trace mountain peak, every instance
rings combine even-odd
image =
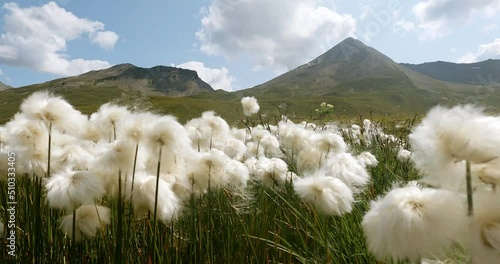
[[[9,86],[1,82],[0,83],[0,91],[5,90],[12,88],[12,87]]]

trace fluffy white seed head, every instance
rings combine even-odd
[[[293,183],[295,192],[305,201],[313,204],[317,209],[326,214],[337,215],[341,215],[352,210],[352,205],[354,201],[353,194],[350,188],[342,181],[336,178],[321,176],[322,172],[321,172],[314,175],[297,179]]]
[[[471,227],[472,237],[469,247],[474,263],[496,263],[500,262],[500,195],[496,192],[482,189],[478,189],[474,195],[474,213]]]
[[[93,204],[80,206],[76,211],[75,224],[75,241],[79,242],[86,238],[92,238],[96,236],[101,227],[110,224],[110,212],[109,208],[101,206],[97,206]],[[72,238],[73,226],[73,214],[70,214],[61,218],[60,227],[70,238]]]
[[[165,223],[169,222],[176,219],[181,209],[181,201],[175,194],[172,189],[172,184],[167,182],[163,179],[159,179],[157,210],[157,218]],[[138,179],[136,188],[134,188],[133,199],[134,209],[137,215],[142,215],[148,212],[154,213],[155,204],[156,184],[157,176],[148,176],[141,179]]]
[[[55,174],[47,180],[46,186],[47,192],[47,200],[50,207],[71,210],[80,205],[93,203],[95,199],[104,195],[105,190],[101,179],[93,173],[89,171],[66,171],[61,173]]]
[[[366,152],[363,152],[357,156],[356,157],[359,163],[364,167],[373,167],[377,166],[378,162],[378,161],[374,155],[372,153],[368,152],[364,151]]]
[[[408,150],[402,148],[398,151],[397,156],[397,160],[401,162],[406,162],[410,160],[411,158],[411,152]]]
[[[328,175],[338,178],[351,187],[362,187],[366,185],[370,180],[370,176],[367,171],[366,168],[359,163],[358,160],[349,153],[344,153],[340,154],[334,155],[329,156],[323,167]]]
[[[243,108],[243,112],[245,116],[249,116],[257,113],[260,109],[260,107],[258,103],[257,104],[257,99],[254,97],[244,97],[241,99],[241,103]]]
[[[282,160],[277,158],[273,158],[269,159],[264,157],[260,157],[257,161],[255,165],[255,175],[257,179],[264,184],[271,186],[285,183],[287,181],[288,165]]]
[[[444,190],[437,189],[421,188],[414,183],[406,187],[394,189],[376,201],[371,202],[371,207],[363,219],[362,224],[367,240],[369,249],[378,259],[383,260],[391,259],[395,261],[407,259],[414,262],[422,258],[433,258],[445,255],[454,243],[463,243],[464,232],[467,228],[467,221],[464,203],[464,197],[456,193]]]

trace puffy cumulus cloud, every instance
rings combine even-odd
[[[81,74],[85,72],[110,67],[110,63],[101,60],[69,59],[67,52],[67,42],[86,36],[93,42],[106,49],[112,49],[119,37],[116,33],[109,31],[104,31],[104,24],[97,21],[92,21],[84,18],[80,18],[60,7],[54,1],[42,6],[36,7],[21,8],[15,3],[7,3],[2,6],[7,12],[4,18],[4,32],[0,36],[0,63],[29,68],[53,74],[65,76]]]
[[[354,36],[356,25],[355,19],[350,14],[340,14],[331,7],[327,7],[324,0],[247,0],[243,1],[227,0],[213,0],[210,6],[204,9],[201,21],[202,27],[196,34],[201,43],[201,52],[212,55],[222,55],[229,59],[235,59],[241,56],[248,56],[255,60],[256,68],[269,67],[278,72],[289,70],[314,58],[348,36]]]
[[[464,55],[460,58],[458,60],[459,63],[468,63],[481,61],[489,59],[500,59],[500,38],[496,38],[493,42],[480,45],[476,53],[468,53]]]
[[[115,32],[109,31],[100,31],[102,32],[98,32],[91,36],[91,38],[92,42],[98,45],[102,48],[108,50],[110,50],[114,48],[114,46],[119,38],[119,37]]]
[[[220,89],[228,91],[233,91],[235,87],[234,88],[235,78],[229,75],[229,71],[225,67],[219,68],[221,69],[215,68],[209,68],[204,65],[204,63],[196,61],[190,61],[174,66],[180,68],[193,70],[197,72],[199,77],[213,88],[217,90]]]
[[[435,39],[446,35],[452,32],[454,28],[464,26],[472,17],[477,15],[491,17],[495,15],[500,9],[500,0],[480,0],[476,1],[466,0],[424,0],[413,6],[412,10],[419,22],[418,27],[424,31],[420,36],[421,39]]]

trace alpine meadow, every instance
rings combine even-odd
[[[411,264],[500,264],[500,45],[500,0],[477,1],[455,0],[380,1],[366,0],[341,1],[329,0],[231,0],[119,2],[59,0],[15,1],[0,4],[0,264],[180,263],[209,264],[224,263]]]

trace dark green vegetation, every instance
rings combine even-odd
[[[455,63],[440,61],[423,63],[421,64],[410,64],[402,63],[401,65],[413,70],[421,73],[438,80],[457,83],[474,84],[496,85],[497,89],[500,85],[500,60],[489,59],[485,61],[473,63]]]
[[[436,104],[453,105],[460,103],[472,103],[491,108],[496,111],[500,95],[499,87],[492,81],[473,84],[461,84],[439,81],[395,63],[385,55],[355,39],[348,38],[314,60],[263,84],[253,88],[231,93],[222,91],[213,91],[209,85],[200,80],[194,71],[185,70],[162,66],[146,69],[127,64],[118,65],[105,70],[90,72],[79,76],[59,79],[36,85],[0,91],[0,124],[6,122],[17,110],[20,102],[33,91],[47,89],[61,95],[83,112],[88,113],[95,111],[102,103],[112,101],[130,103],[137,100],[165,114],[175,114],[182,122],[199,115],[204,111],[213,110],[231,123],[239,120],[238,112],[240,99],[244,96],[256,96],[261,106],[262,112],[270,121],[285,113],[292,119],[310,119],[313,112],[322,101],[335,105],[335,113],[338,117],[374,114],[378,116],[399,114],[408,115],[423,113]]]
[[[345,136],[346,141],[351,144],[354,154],[368,149],[379,159],[379,165],[371,169],[372,181],[364,191],[356,196],[357,203],[352,212],[341,216],[325,216],[299,199],[289,184],[267,187],[257,183],[251,184],[248,195],[240,196],[229,190],[210,191],[200,197],[194,196],[186,202],[186,208],[179,220],[167,225],[160,224],[157,234],[152,235],[151,219],[135,219],[130,213],[130,205],[125,202],[125,211],[119,216],[117,199],[106,197],[99,203],[111,208],[111,224],[100,231],[96,238],[88,240],[76,245],[77,262],[88,263],[117,263],[114,252],[119,245],[123,263],[150,263],[153,258],[151,249],[152,241],[157,240],[156,258],[158,263],[377,263],[368,251],[360,223],[370,201],[390,188],[394,181],[403,181],[416,178],[417,174],[410,162],[398,162],[396,158],[398,146],[394,143],[377,138],[370,142],[355,143]],[[3,245],[0,258],[7,263],[63,263],[69,260],[72,242],[58,227],[58,219],[65,214],[59,210],[50,209],[44,201],[45,193],[41,185],[29,176],[17,175],[17,246],[18,257],[17,262],[9,257]],[[385,123],[386,132],[399,136],[406,145],[406,136],[413,122]],[[0,203],[5,209],[7,184],[4,176],[0,174]],[[123,240],[117,240],[117,219],[123,219]],[[288,156],[288,165],[292,171],[296,166]],[[1,211],[0,219],[6,219],[8,213]]]

